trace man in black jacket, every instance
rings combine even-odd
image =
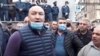
[[[8,0],[0,0],[0,20],[3,21],[8,19],[8,8],[7,3],[8,5]]]
[[[55,50],[56,56],[77,56],[78,51],[83,47],[81,46],[83,46],[81,42],[76,35],[71,32],[67,30],[66,24],[66,20],[63,18],[62,18],[58,20],[58,29],[56,33],[55,34],[55,40],[54,38],[55,46]]]
[[[26,12],[25,14],[26,10],[26,6],[27,7],[25,2],[21,2],[21,0],[19,0],[19,1],[15,3],[16,13],[16,20],[19,21],[23,21],[26,16]]]
[[[46,1],[43,6],[42,4],[42,6],[45,12],[45,20],[48,21],[53,21],[52,18],[52,9],[50,5],[49,4],[48,5]]]
[[[83,19],[79,21],[78,29],[75,33],[84,45],[88,44],[91,40],[92,35],[92,31],[89,29],[90,25],[89,20],[87,19]]]
[[[54,6],[52,8],[52,13],[53,21],[57,21],[59,12],[59,9],[57,5],[57,1],[53,2]]]
[[[63,5],[61,9],[62,13],[62,16],[67,19],[69,18],[70,10],[69,5],[68,7],[69,2],[67,1],[66,0],[64,7]]]

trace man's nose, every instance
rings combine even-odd
[[[38,14],[37,13],[35,17],[38,19],[40,18],[40,15]]]
[[[93,34],[92,37],[95,38],[96,36],[96,34]]]

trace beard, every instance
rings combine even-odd
[[[85,29],[79,29],[80,33],[84,33],[88,31]]]

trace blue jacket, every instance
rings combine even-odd
[[[32,5],[29,3],[25,3],[25,11],[26,17],[28,14],[28,12]]]
[[[62,6],[62,13],[70,13],[70,11],[69,6]]]
[[[2,2],[2,4],[9,4],[8,3],[8,1],[6,0],[0,0],[0,6]],[[5,10],[9,9],[8,8],[8,6],[5,6],[3,5],[0,9]]]
[[[19,9],[22,9],[22,11],[25,11],[25,5],[26,7],[25,2],[16,2],[15,5],[17,11],[19,11]]]
[[[57,6],[53,6],[55,7],[52,7],[52,14],[57,14],[57,16],[59,12],[59,8]]]
[[[43,8],[46,14],[51,13],[52,13],[52,9],[50,5],[43,5]]]

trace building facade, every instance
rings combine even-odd
[[[79,20],[79,19],[86,18],[92,21],[98,19],[100,19],[100,0],[80,0],[78,3],[78,7],[79,5],[84,7],[79,10],[81,11],[76,14],[76,19]]]

